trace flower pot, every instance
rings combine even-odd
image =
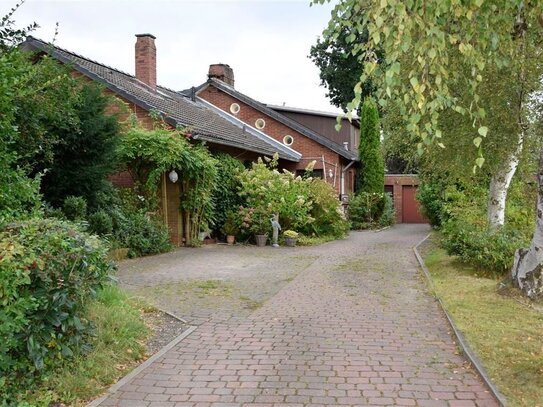
[[[266,246],[267,239],[267,235],[257,235],[259,234],[255,235],[256,244],[258,247],[262,247]]]
[[[228,235],[227,234],[226,239],[228,245],[233,245],[235,242],[235,236],[233,235]]]
[[[296,246],[297,238],[289,237],[285,237],[285,243],[287,247],[294,247]]]

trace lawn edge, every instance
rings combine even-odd
[[[505,397],[499,391],[488,375],[481,362],[471,348],[463,335],[456,325],[453,319],[446,309],[440,297],[438,297],[433,288],[433,281],[429,271],[418,249],[420,245],[424,243],[431,235],[430,233],[413,247],[413,251],[427,282],[432,292],[433,297],[435,298],[446,317],[459,344],[464,354],[477,372],[501,407],[507,407],[507,402]]]
[[[124,385],[128,383],[149,366],[180,342],[192,333],[198,326],[189,326],[188,328],[154,354],[130,372],[108,388],[102,396],[93,400],[86,405],[86,407],[97,407],[120,388]],[[169,315],[182,321],[184,321],[173,314],[167,313]]]

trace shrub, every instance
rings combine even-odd
[[[266,164],[260,157],[257,162],[252,164],[252,168],[240,173],[238,177],[241,185],[240,190],[240,196],[246,200],[246,206],[241,208],[241,228],[256,233],[271,231],[270,219],[274,213],[279,214],[279,222],[283,228],[301,230],[314,220],[310,215],[312,204],[309,198],[309,189],[308,182],[287,171],[280,172],[276,169],[278,157],[272,160],[268,159]]]
[[[172,246],[170,242],[168,228],[161,221],[141,212],[129,213],[123,228],[118,235],[119,240],[122,241],[124,246],[129,248],[129,257],[144,256],[166,252],[171,250]]]
[[[349,202],[349,219],[351,223],[351,228],[355,230],[365,229],[373,227],[377,222],[378,224],[383,212],[385,198],[383,193],[373,193],[361,192],[350,197]]]
[[[442,245],[449,254],[458,256],[464,262],[476,268],[485,275],[496,276],[505,276],[512,267],[515,251],[520,247],[528,247],[530,238],[516,229],[504,227],[494,231],[490,230],[486,224],[476,224],[455,218],[445,223],[442,228]]]
[[[107,279],[114,267],[106,258],[107,250],[98,239],[76,229],[69,223],[53,219],[33,220],[9,225],[0,232],[0,281],[2,305],[0,309],[0,335],[2,342],[0,349],[0,392],[9,405],[14,388],[34,380],[40,374],[53,368],[78,350],[84,349],[93,325],[83,317],[86,302]]]
[[[83,197],[69,196],[64,199],[63,207],[63,211],[67,219],[73,221],[81,221],[85,219],[87,214],[87,204]]]
[[[379,226],[384,227],[393,225],[395,222],[395,211],[393,203],[392,196],[388,193],[383,194],[383,208],[382,213],[378,221]]]
[[[89,232],[102,236],[109,235],[113,232],[113,221],[111,217],[107,212],[103,210],[99,210],[88,217],[89,228]]]
[[[234,236],[238,234],[239,232],[238,222],[236,218],[236,214],[231,211],[227,213],[226,219],[222,227],[221,231],[226,235]]]
[[[417,188],[417,199],[420,204],[423,213],[433,227],[440,227],[443,221],[448,218],[445,209],[444,186],[437,183],[424,182]]]
[[[214,217],[215,231],[219,231],[222,226],[228,221],[228,216],[229,212],[234,211],[244,203],[242,199],[238,194],[240,187],[240,183],[237,175],[245,170],[243,164],[237,159],[227,154],[218,154],[214,156],[217,162],[217,176],[213,193],[212,199],[214,206]]]
[[[127,188],[120,190],[112,188],[109,193],[98,195],[101,209],[89,217],[89,229],[100,235],[111,234],[111,244],[115,247],[129,248],[129,257],[134,257],[161,253],[171,250],[168,228],[153,213],[149,212],[149,208],[152,204],[141,196],[137,196],[133,190]],[[111,221],[111,232],[109,225]]]
[[[307,181],[309,187],[308,189],[309,199],[312,203],[310,214],[314,220],[305,227],[300,230],[303,234],[322,236],[332,236],[338,238],[342,237],[349,231],[349,224],[339,201],[335,190],[329,183],[319,178],[314,178]]]

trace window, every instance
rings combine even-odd
[[[283,143],[288,146],[292,145],[294,141],[294,139],[293,137],[289,135],[285,135],[283,139]]]
[[[310,177],[315,178],[321,178],[321,180],[324,176],[323,170],[321,169],[314,169],[309,175]],[[296,170],[296,176],[301,176],[302,178],[306,178],[306,171],[304,170]]]
[[[261,118],[260,118],[255,121],[255,127],[260,130],[264,129],[264,128],[266,124],[265,120]]]

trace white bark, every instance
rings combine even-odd
[[[523,131],[520,131],[517,147],[509,156],[502,167],[493,176],[490,182],[488,203],[487,212],[489,225],[491,229],[495,229],[500,226],[503,226],[505,221],[505,211],[507,195],[509,186],[518,166],[523,147],[524,137]]]
[[[514,264],[512,270],[512,276],[514,284],[520,288],[526,295],[533,299],[543,297],[543,147],[540,152],[540,157],[538,173],[538,190],[537,203],[536,224],[531,244],[528,249],[519,249],[515,254]]]

